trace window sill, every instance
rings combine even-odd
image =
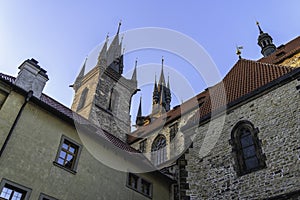
[[[77,172],[75,170],[69,169],[64,166],[60,164],[55,161],[53,161],[53,165],[62,169],[66,170],[66,171],[75,175]]]

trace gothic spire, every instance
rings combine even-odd
[[[158,85],[161,87],[161,86],[165,86],[165,81],[163,67],[164,69],[164,59],[162,56],[162,64],[160,77]]]
[[[136,81],[137,81],[137,58],[135,62],[135,67],[133,72],[131,80]]]
[[[142,98],[140,95],[140,101],[137,115],[137,119],[139,117],[142,117]]]
[[[140,101],[137,115],[136,120],[136,125],[139,126],[143,126],[144,122],[144,117],[142,115],[142,95],[140,98]]]
[[[107,58],[107,46],[109,39],[109,35],[107,34],[105,42],[99,54],[98,59],[98,63],[100,63],[106,60]]]
[[[159,100],[159,96],[157,84],[156,75],[155,73],[155,80],[153,94],[153,104],[157,104]]]
[[[114,37],[107,51],[107,66],[109,66],[113,69],[120,74],[122,74],[123,70],[123,65],[122,46],[122,42],[120,42],[119,34],[121,23],[121,21],[118,26],[118,30],[116,35]]]
[[[87,60],[87,56],[82,67],[78,75],[75,80],[74,84],[70,86],[73,87],[73,88],[76,92],[79,87],[80,87],[82,79],[83,79],[85,73],[85,69]]]

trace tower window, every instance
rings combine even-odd
[[[152,161],[155,166],[159,165],[166,161],[167,157],[166,146],[166,140],[165,136],[161,135],[158,135],[154,141],[153,141],[151,149]]]
[[[265,160],[265,156],[262,154],[261,143],[258,138],[257,133],[258,135],[258,129],[253,126],[250,122],[246,121],[241,121],[233,128],[232,133],[232,137],[230,142],[233,147],[233,151],[236,164],[236,167],[238,175],[242,175],[253,172],[266,167]]]
[[[77,111],[78,111],[83,108],[85,103],[86,99],[89,89],[87,88],[86,88],[82,91],[81,96],[77,107]]]

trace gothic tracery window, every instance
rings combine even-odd
[[[230,142],[233,147],[233,151],[238,175],[243,175],[266,167],[265,162],[265,157],[262,153],[260,142],[257,135],[258,129],[253,126],[250,122],[246,121],[240,121],[233,129]]]
[[[165,136],[161,135],[158,135],[155,139],[152,144],[151,150],[152,154],[152,161],[155,166],[159,165],[166,161],[167,157],[166,153],[166,140]]]

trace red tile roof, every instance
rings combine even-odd
[[[297,53],[300,52],[300,36],[297,37],[284,45],[279,45],[281,46],[277,47],[276,51],[270,55],[266,57],[264,57],[258,60],[260,62],[268,63],[273,64],[278,64],[285,60],[287,58],[288,58]]]
[[[95,125],[93,125],[86,119],[74,112],[69,108],[60,103],[52,98],[44,94],[43,93],[40,99],[41,100],[36,99],[34,100],[41,104],[46,106],[57,115],[61,118],[65,119],[69,119],[67,120],[70,121],[81,124],[88,124],[93,126],[97,128]],[[140,152],[136,150],[126,143],[122,141],[113,135],[105,131],[97,131],[101,133],[100,136],[107,141],[111,143],[115,146],[125,151],[135,153]],[[4,81],[10,84],[15,85],[15,79],[17,78],[1,73],[0,74],[0,80]]]
[[[177,118],[193,109],[190,108],[195,108],[195,98],[203,100],[196,105],[200,105],[197,112],[186,125],[190,126],[195,123],[205,116],[210,115],[211,111],[215,111],[219,109],[223,109],[227,105],[261,87],[287,73],[293,70],[295,68],[276,65],[254,61],[244,59],[240,59],[224,78],[221,82],[199,94],[195,97],[180,105],[181,106],[171,110],[163,116],[157,119],[148,126],[140,127],[128,137],[128,143],[132,143],[142,138],[146,137],[154,131],[172,122]],[[180,110],[184,107],[184,111]]]
[[[206,116],[210,116],[211,112],[220,109],[226,108],[229,104],[242,98],[254,91],[286,74],[294,70],[295,68],[264,63],[248,60],[240,59],[229,72],[224,78],[223,81],[217,84],[209,89],[209,95],[204,104],[200,108],[195,115],[191,118],[187,124],[183,129],[198,124],[200,120]],[[225,89],[225,95],[223,95],[222,87]],[[211,99],[214,103],[214,108],[212,109],[212,104]]]

